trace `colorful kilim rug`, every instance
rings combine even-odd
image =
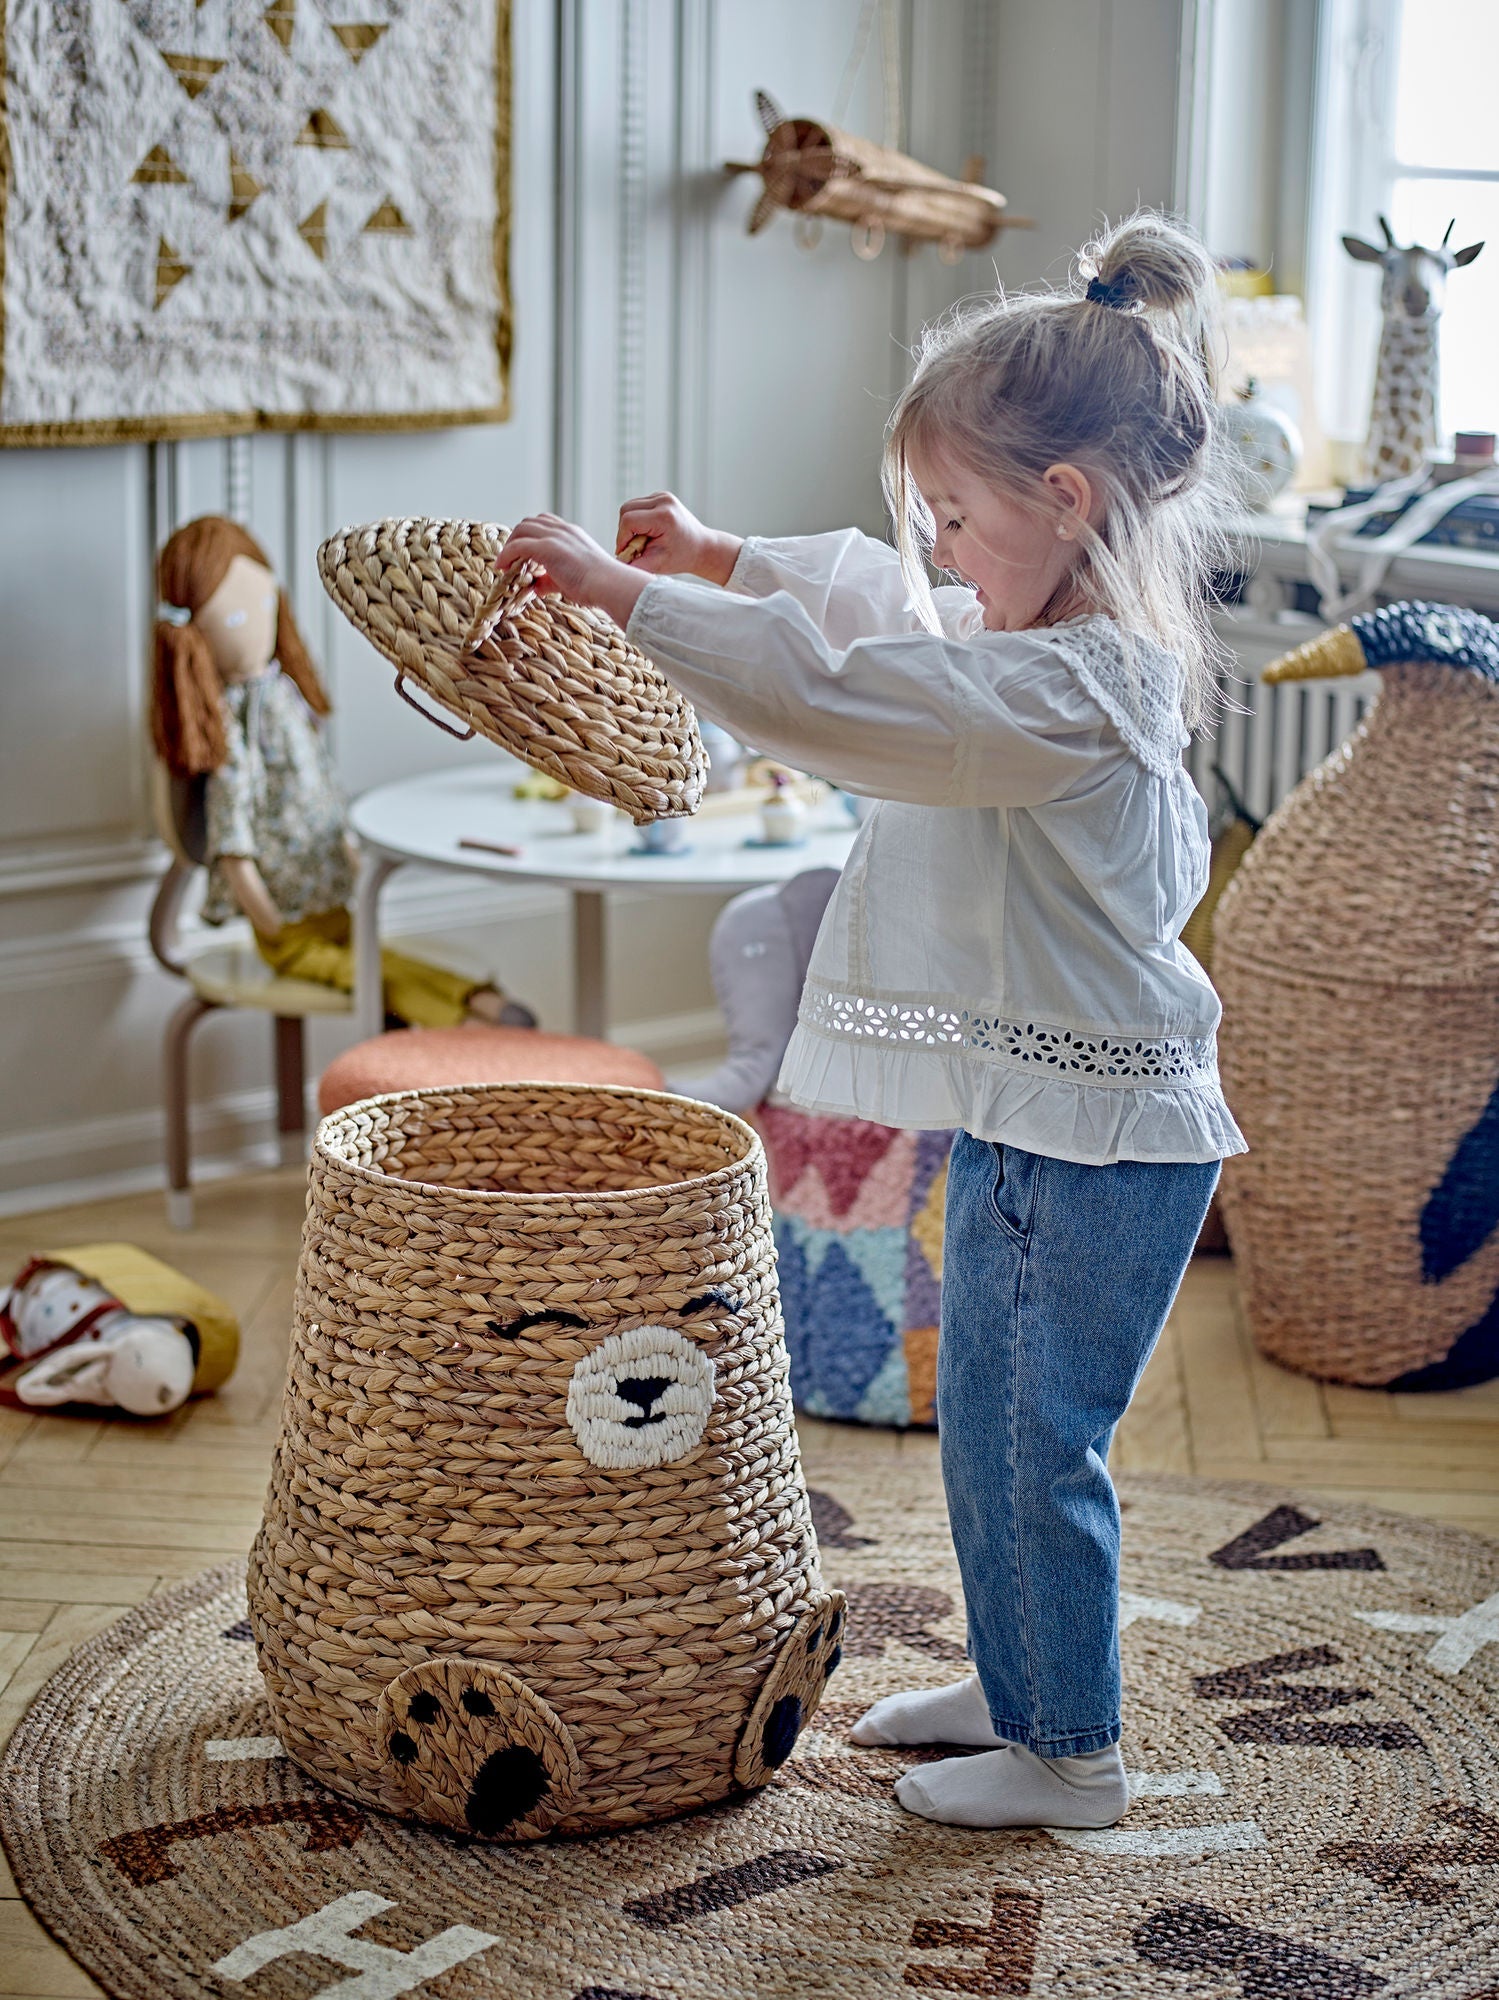
[[[218,1569],[152,1600],[70,1658],[23,1718],[0,1774],[0,1821],[22,1893],[65,1945],[113,1995],[379,2000],[407,1993],[533,2000],[864,2000],[907,1993],[1300,2000],[1493,2000],[1499,1970],[1499,1548],[1453,1529],[1248,1487],[1140,1479],[1124,1482],[1126,1750],[1137,1798],[1125,1822],[1101,1833],[967,1833],[905,1816],[890,1787],[914,1753],[855,1750],[845,1727],[872,1697],[962,1672],[962,1621],[931,1449],[921,1440],[879,1463],[819,1445],[818,1507],[827,1575],[850,1594],[849,1643],[833,1694],[769,1788],[711,1812],[619,1836],[499,1848],[386,1821],[306,1781],[269,1733],[237,1570]]]

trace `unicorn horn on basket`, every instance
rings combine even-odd
[[[1269,684],[1357,675],[1398,664],[1437,664],[1473,672],[1499,683],[1499,624],[1477,612],[1448,605],[1417,602],[1402,602],[1353,618],[1295,649],[1266,668],[1261,678]]]

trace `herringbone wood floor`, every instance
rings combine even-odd
[[[242,1316],[244,1347],[240,1369],[226,1389],[158,1423],[0,1411],[0,1739],[67,1652],[160,1584],[247,1548],[258,1521],[276,1424],[302,1204],[302,1174],[292,1169],[200,1189],[198,1227],[188,1236],[167,1230],[158,1196],[142,1196],[0,1223],[0,1274],[8,1276],[36,1249],[100,1240],[132,1240],[227,1296]],[[1206,1257],[1196,1261],[1116,1444],[1115,1465],[1284,1484],[1314,1496],[1354,1499],[1449,1520],[1499,1539],[1499,1383],[1453,1395],[1423,1398],[1327,1387],[1283,1372],[1255,1355],[1239,1318],[1231,1263]],[[99,1991],[38,1927],[0,1864],[0,1996],[70,1997]],[[839,1452],[923,1452],[937,1478],[934,1438],[839,1429]],[[815,1477],[827,1427],[807,1422],[802,1429],[809,1471]]]

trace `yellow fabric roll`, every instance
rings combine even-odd
[[[273,938],[256,937],[259,954],[279,975],[315,982],[348,993],[354,990],[354,967],[351,916],[346,908],[309,915],[287,925]],[[387,949],[381,950],[383,995],[386,1011],[414,1027],[449,1027],[461,1024],[467,1018],[469,998],[487,982]]]
[[[1207,889],[1181,930],[1181,940],[1207,972],[1211,973],[1214,913],[1220,899],[1254,840],[1255,829],[1246,818],[1235,816],[1213,841]]]
[[[116,1242],[67,1247],[38,1253],[48,1261],[67,1267],[99,1283],[131,1313],[182,1320],[196,1332],[198,1347],[192,1394],[212,1392],[230,1378],[238,1359],[239,1333],[237,1318],[226,1302],[188,1277],[132,1244]]]

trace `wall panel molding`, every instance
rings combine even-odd
[[[499,888],[454,876],[419,875],[414,871],[410,879],[394,876],[382,897],[382,928],[388,942],[426,940],[543,917],[562,917],[566,892],[547,888]],[[34,936],[0,940],[0,993],[16,993],[126,974],[168,978],[151,954],[143,913],[139,919],[96,922]],[[248,926],[233,922],[218,929],[194,924],[184,926],[184,944],[189,952],[214,943],[249,942]],[[187,990],[172,979],[173,990]]]
[[[147,879],[160,873],[165,865],[165,851],[159,841],[125,828],[82,835],[73,840],[14,844],[0,850],[0,897],[39,895],[60,891],[103,887]]]
[[[163,1115],[157,1105],[72,1121],[0,1135],[0,1217],[142,1191],[162,1184]],[[195,1098],[191,1110],[194,1179],[198,1183],[279,1163],[275,1094],[270,1085]],[[723,1023],[715,1008],[658,1015],[619,1024],[613,1037],[664,1065],[708,1066],[723,1048]],[[317,1118],[314,1088],[309,1085],[309,1131]]]

